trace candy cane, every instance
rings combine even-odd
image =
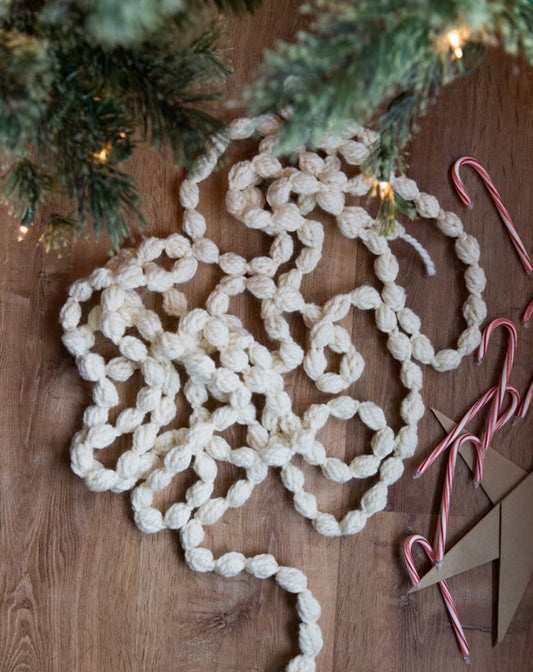
[[[529,387],[527,392],[517,413],[517,418],[524,418],[531,404],[533,396],[533,380],[532,380]],[[526,327],[527,327],[533,313],[533,300],[531,300],[522,318],[522,320]]]
[[[514,414],[520,402],[520,397],[518,391],[512,386],[508,386],[506,390],[512,394],[511,405],[499,419],[495,427],[494,433],[500,430],[503,426]],[[478,456],[474,478],[476,486],[480,485],[482,480],[484,463],[486,455],[486,451],[484,451],[481,444],[477,450]]]
[[[529,387],[527,392],[517,413],[517,418],[524,418],[528,411],[532,401],[533,397],[533,380],[532,380]]]
[[[433,463],[458,437],[467,425],[477,414],[494,396],[498,390],[498,386],[494,386],[484,393],[467,412],[451,432],[446,436],[420,465],[417,470],[414,477],[416,478],[422,475]],[[512,396],[511,405],[499,419],[496,430],[497,432],[511,418],[515,411],[519,402],[519,395],[517,390],[512,386],[508,386],[507,390]]]
[[[527,326],[530,319],[533,313],[533,298],[526,309],[522,318],[522,322]]]
[[[439,520],[439,528],[437,541],[436,558],[436,565],[440,566],[445,550],[445,546],[450,508],[450,501],[456,463],[458,453],[464,442],[472,442],[478,451],[478,461],[481,457],[480,450],[481,441],[477,437],[471,434],[463,434],[457,438],[454,442],[449,456],[441,505]]]
[[[458,643],[466,663],[470,663],[470,650],[456,610],[455,605],[446,581],[441,581],[438,583],[447,609],[451,619]],[[412,558],[412,548],[415,543],[421,545],[432,563],[436,565],[436,557],[430,544],[422,535],[410,535],[403,544],[403,555],[411,581],[415,586],[421,581]]]
[[[509,332],[510,337],[508,342],[508,346],[504,363],[500,377],[500,381],[497,387],[497,393],[492,403],[490,416],[488,425],[483,435],[481,443],[481,449],[482,459],[477,462],[476,467],[475,480],[478,485],[481,481],[484,459],[484,455],[490,444],[497,425],[504,397],[508,386],[508,382],[512,367],[516,351],[518,337],[516,328],[512,322],[505,318],[499,318],[492,321],[485,329],[478,352],[478,361],[480,362],[484,359],[491,336],[495,329],[501,326],[505,327]]]
[[[470,198],[459,175],[459,170],[462,165],[469,165],[473,167],[480,176],[488,190],[510,236],[513,244],[527,273],[531,273],[533,269],[533,264],[521,240],[506,208],[488,173],[478,161],[471,157],[462,157],[455,162],[452,169],[452,178],[456,189],[461,199],[468,207],[472,207],[472,203]]]

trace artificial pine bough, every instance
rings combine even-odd
[[[155,147],[169,149],[175,162],[189,165],[205,150],[208,137],[221,128],[223,123],[209,112],[208,104],[220,96],[218,89],[231,71],[220,59],[214,44],[221,31],[220,24],[212,24],[204,0],[0,0],[0,147],[2,163],[2,195],[13,213],[21,218],[21,230],[26,231],[35,221],[40,207],[56,191],[67,195],[72,207],[68,214],[51,213],[43,235],[45,246],[55,248],[64,244],[70,231],[84,232],[91,222],[97,236],[107,229],[112,247],[116,249],[132,229],[144,226],[140,198],[134,179],[121,170],[121,165],[131,154],[136,142],[133,133],[138,132]],[[221,10],[253,10],[259,0],[217,0],[214,4]]]
[[[43,237],[48,247],[58,247],[69,230],[83,231],[91,221],[97,235],[107,229],[115,250],[133,227],[144,224],[135,181],[119,168],[132,151],[136,129],[156,147],[168,149],[176,162],[188,165],[204,151],[210,135],[224,127],[220,120],[208,112],[208,104],[220,95],[218,88],[230,71],[221,61],[214,44],[221,30],[207,23],[205,0],[0,0],[0,149],[3,165],[3,196],[26,230],[33,222],[40,205],[56,190],[67,193],[74,211],[66,215],[52,214]],[[252,113],[292,110],[277,152],[293,152],[319,138],[326,129],[334,133],[349,118],[365,124],[377,120],[379,136],[363,168],[381,200],[378,218],[386,235],[394,230],[398,211],[411,215],[414,209],[390,188],[392,177],[405,171],[404,153],[420,119],[442,86],[469,72],[480,62],[487,47],[499,44],[510,54],[522,54],[533,64],[533,0],[314,0],[301,8],[311,16],[309,31],[299,33],[294,44],[282,43],[267,55],[262,75],[249,94]],[[236,13],[255,10],[262,0],[211,0],[216,9]]]
[[[397,210],[411,214],[407,204],[390,190],[391,175],[405,172],[404,150],[417,128],[417,123],[442,86],[472,70],[481,60],[488,46],[500,44],[509,54],[522,54],[533,64],[533,4],[531,0],[315,0],[301,8],[311,16],[310,30],[299,34],[294,44],[282,43],[266,56],[266,63],[259,83],[249,91],[253,113],[291,108],[292,114],[281,141],[281,151],[294,151],[302,145],[312,143],[328,129],[334,132],[349,118],[368,124],[377,117],[380,136],[368,158],[365,170],[370,179],[382,184],[380,217],[386,234],[394,225]]]

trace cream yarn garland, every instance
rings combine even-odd
[[[418,215],[433,220],[445,235],[455,239],[456,256],[466,265],[465,281],[469,296],[462,308],[467,327],[459,337],[457,348],[435,351],[416,314],[406,306],[406,291],[395,282],[400,268],[389,241],[378,233],[376,224],[363,208],[345,205],[346,195],[362,196],[371,189],[361,173],[348,177],[341,169],[341,161],[357,167],[367,155],[375,134],[351,122],[339,137],[325,136],[315,152],[299,151],[298,166],[284,167],[274,153],[283,119],[266,115],[256,120],[240,119],[233,122],[230,135],[233,140],[251,137],[256,131],[262,136],[258,154],[250,161],[239,162],[231,168],[225,207],[248,227],[262,230],[273,239],[269,255],[248,260],[230,252],[222,255],[213,241],[205,237],[206,221],[197,208],[200,197],[198,183],[211,174],[228,143],[216,137],[209,152],[180,187],[184,235],[176,233],[166,239],[148,238],[135,251],[123,250],[104,267],[72,285],[60,318],[64,330],[63,343],[75,357],[82,378],[93,382],[93,404],[84,412],[83,427],[72,440],[72,468],[92,490],[120,492],[131,489],[136,524],[146,533],[168,528],[179,530],[187,564],[196,571],[214,571],[229,578],[245,570],[259,578],[273,577],[285,590],[296,593],[300,627],[299,644],[301,652],[287,667],[288,672],[315,671],[315,659],[323,643],[317,622],[321,608],[308,589],[305,575],[298,568],[280,567],[273,556],[266,554],[248,558],[234,551],[215,558],[211,550],[202,546],[205,525],[215,524],[228,508],[241,507],[272,466],[280,468],[283,485],[292,493],[295,508],[322,534],[333,536],[357,533],[371,515],[385,508],[388,487],[403,474],[403,460],[415,453],[418,423],[424,412],[421,363],[442,371],[453,369],[478,346],[486,308],[481,296],[485,282],[476,239],[465,233],[457,215],[442,210],[434,197],[420,192],[414,181],[401,176],[391,181],[396,192],[415,205]],[[406,393],[401,403],[403,426],[395,435],[379,405],[341,393],[362,375],[365,362],[339,321],[352,309],[374,311],[377,328],[386,335],[388,351],[399,362],[401,381]],[[334,297],[321,306],[306,302],[300,290],[303,275],[312,272],[320,260],[324,235],[323,224],[307,217],[317,207],[333,215],[345,237],[359,239],[375,257],[374,268],[383,290],[364,285]],[[355,478],[380,477],[361,499],[361,504],[338,521],[333,515],[318,510],[315,496],[305,490],[304,474],[291,460],[297,453],[332,481],[343,483]],[[373,432],[369,454],[358,456],[349,464],[330,456],[316,435],[331,416],[346,420],[356,416]],[[282,376],[301,364],[318,389],[334,396],[326,403],[311,405],[300,417],[294,413]],[[261,316],[268,335],[280,347],[270,350],[259,344],[230,311],[231,298],[247,290],[261,302]],[[210,294],[204,308],[189,309],[181,287],[194,276],[199,264],[217,264],[225,274]],[[154,494],[167,488],[176,474],[192,466],[197,479],[184,498],[163,512],[153,505]],[[134,406],[121,411],[113,424],[109,412],[121,403],[115,382],[127,382],[136,371],[145,379]],[[218,462],[228,462],[244,470],[244,477],[234,482],[224,497],[212,498]],[[130,434],[130,447],[121,454],[114,469],[103,467],[95,452]],[[176,320],[176,331],[165,331],[158,313],[145,307],[139,289],[161,295],[163,313]],[[176,416],[175,396],[181,388],[192,409],[188,426],[161,432]],[[284,313],[299,312],[310,334],[306,352],[294,340]],[[247,428],[247,446],[233,448],[218,434],[237,422]],[[97,332],[117,346],[121,354],[106,361],[95,344]],[[327,372],[326,347],[341,355],[338,372]],[[295,235],[302,248],[289,271],[279,275],[280,266],[293,259]],[[432,264],[422,249],[399,225],[397,235],[415,243],[429,268]],[[252,398],[253,394],[264,396],[264,409],[259,419]],[[211,396],[220,404],[212,413],[204,406]],[[164,257],[173,261],[169,271],[157,262]],[[82,307],[96,296],[100,301],[89,310]]]

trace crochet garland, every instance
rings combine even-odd
[[[284,167],[274,153],[283,119],[268,115],[254,120],[238,119],[231,124],[231,140],[249,138],[257,131],[262,137],[257,155],[250,161],[239,162],[230,169],[226,209],[249,228],[259,229],[273,239],[268,255],[247,260],[231,252],[222,255],[214,242],[205,237],[206,222],[199,210],[199,183],[212,173],[228,142],[215,137],[210,150],[180,187],[184,235],[146,239],[135,251],[123,250],[104,267],[72,285],[60,316],[65,347],[74,355],[81,377],[93,382],[93,403],[84,412],[83,427],[74,437],[71,452],[73,469],[93,491],[133,491],[131,500],[137,526],[148,534],[167,528],[179,530],[186,561],[194,571],[212,571],[229,578],[245,570],[260,579],[273,577],[283,589],[297,594],[300,654],[285,668],[290,672],[311,672],[322,645],[319,604],[308,589],[305,575],[298,568],[280,567],[271,554],[248,557],[232,551],[215,558],[211,550],[202,546],[205,525],[215,524],[228,508],[242,507],[271,467],[279,467],[283,485],[292,493],[295,509],[311,521],[318,533],[331,536],[361,532],[370,516],[385,508],[388,487],[402,476],[404,459],[413,455],[417,442],[417,424],[424,413],[421,363],[440,371],[453,369],[480,344],[480,326],[487,312],[482,297],[486,277],[478,264],[479,246],[454,213],[443,211],[434,197],[419,191],[414,181],[403,177],[390,180],[395,191],[415,206],[419,216],[434,220],[441,231],[455,240],[455,254],[466,266],[465,281],[469,296],[462,308],[467,327],[459,337],[457,348],[435,351],[416,314],[406,306],[406,292],[396,281],[399,265],[388,240],[379,234],[376,223],[362,207],[346,206],[345,197],[366,195],[371,186],[356,168],[366,157],[376,134],[350,122],[339,137],[325,136],[315,152],[300,150],[297,166]],[[378,330],[385,333],[388,351],[400,364],[400,378],[406,392],[401,404],[402,427],[396,434],[388,425],[383,410],[376,404],[341,393],[362,375],[365,362],[339,321],[352,309],[373,311]],[[303,276],[313,271],[321,257],[324,232],[322,223],[306,217],[317,207],[333,215],[346,238],[359,239],[374,256],[375,272],[382,290],[366,285],[333,297],[321,306],[306,302],[300,290]],[[340,519],[319,510],[314,496],[305,490],[304,473],[291,461],[295,455],[320,468],[327,479],[340,483],[378,475],[356,508]],[[316,435],[332,416],[346,421],[356,415],[373,433],[369,453],[357,456],[348,464],[329,455]],[[293,412],[291,399],[284,389],[283,375],[301,365],[318,389],[333,396],[327,403],[313,404],[300,416]],[[247,290],[260,301],[263,326],[277,349],[261,346],[230,310],[231,298]],[[199,264],[217,264],[225,275],[209,295],[204,308],[189,309],[183,287],[195,274]],[[167,489],[176,474],[191,467],[198,478],[183,500],[162,511],[153,505],[154,494]],[[126,382],[138,370],[145,381],[134,406],[121,411],[113,424],[109,411],[121,404],[115,382]],[[222,497],[212,498],[218,462],[229,462],[246,472]],[[182,388],[192,410],[188,426],[161,432],[176,416],[175,396]],[[127,436],[129,448],[121,454],[114,469],[103,467],[96,452]],[[306,351],[294,341],[285,313],[300,313],[310,334]],[[163,312],[176,323],[175,331],[164,330],[159,314],[145,307],[141,294],[161,294]],[[246,447],[233,448],[219,433],[236,423],[247,427]],[[94,341],[97,334],[116,345],[121,354],[106,361]],[[327,371],[326,347],[341,355],[338,372]],[[260,418],[251,396],[259,395],[265,400]],[[204,406],[210,397],[220,403],[212,413]],[[349,177],[341,169],[341,159],[355,172]],[[399,224],[395,236],[411,239]],[[280,274],[280,266],[292,260],[292,269]],[[294,260],[294,235],[302,246]]]

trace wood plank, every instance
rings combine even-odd
[[[60,341],[58,314],[70,283],[107,261],[107,243],[79,242],[61,258],[45,254],[31,235],[22,243],[16,243],[16,223],[0,209],[5,241],[0,252],[0,406],[2,433],[0,545],[1,570],[0,669],[7,672],[89,672],[97,669],[157,672],[281,670],[297,652],[295,602],[271,581],[259,581],[247,575],[231,579],[192,573],[185,564],[176,534],[142,535],[134,526],[127,495],[92,494],[69,469],[68,449],[91,393]],[[411,480],[416,467],[442,434],[429,412],[420,424],[418,455],[407,462],[405,476],[391,489],[387,510],[371,519],[361,535],[340,539],[323,538],[295,510],[274,469],[243,509],[231,512],[208,531],[208,542],[217,554],[232,548],[247,554],[271,551],[281,563],[302,568],[322,606],[323,651],[318,659],[318,671],[453,672],[463,665],[437,588],[408,596],[409,581],[398,551],[403,538],[414,531],[434,539],[444,462],[435,465],[422,479]],[[492,50],[478,72],[447,87],[429,112],[411,149],[409,172],[421,189],[437,196],[443,208],[459,212],[467,231],[479,238],[487,281],[488,317],[507,316],[516,323],[533,292],[481,182],[466,169],[463,178],[475,204],[471,212],[459,204],[450,184],[448,168],[459,155],[472,154],[488,168],[529,250],[533,250],[532,210],[533,72],[527,64]],[[502,644],[494,649],[497,567],[488,565],[454,578],[450,585],[472,649],[472,671],[528,670],[533,653],[533,589],[530,585]],[[451,345],[462,326],[460,307],[466,296],[451,244],[428,222],[412,223],[412,233],[427,247],[439,268],[436,278],[425,278],[419,257],[401,242],[395,246],[410,306],[423,318],[424,329],[441,348]],[[292,35],[302,23],[293,0],[282,11],[270,1],[256,15],[234,24],[228,37],[237,76],[228,91],[235,99],[253,78],[264,48]],[[486,362],[479,367],[472,356],[456,371],[444,375],[425,370],[424,401],[457,418],[498,376],[505,349],[504,332],[496,332]],[[367,314],[353,314],[347,323],[366,362],[365,375],[349,390],[359,399],[373,398],[396,423],[401,393],[396,366]],[[322,302],[335,293],[374,280],[370,255],[340,235],[332,220],[325,217],[326,237],[325,255],[316,273],[305,279],[303,290],[307,298]],[[145,210],[154,234],[163,236],[179,229],[178,185],[183,173],[143,149],[130,161],[130,169],[146,190]],[[225,169],[202,186],[202,207],[208,219],[209,234],[224,251],[232,249],[249,257],[268,250],[268,241],[224,215]],[[449,533],[451,544],[489,508],[486,498],[472,486],[466,467],[461,466],[455,483]],[[364,489],[357,485],[334,486],[306,467],[306,481],[324,508],[340,515],[356,504]],[[368,435],[358,422],[330,422],[320,435],[333,456],[352,458]],[[494,447],[525,469],[531,470],[531,415],[517,426],[503,428]],[[522,328],[512,382],[524,393],[531,376],[533,330]],[[298,412],[328,396],[318,393],[300,370],[285,381]],[[236,310],[261,339],[257,300],[247,297],[235,302]],[[215,274],[204,270],[193,285],[198,302],[204,302]],[[237,469],[224,469],[219,487],[222,493],[238,475]],[[234,161],[252,155],[253,142],[231,150]]]

